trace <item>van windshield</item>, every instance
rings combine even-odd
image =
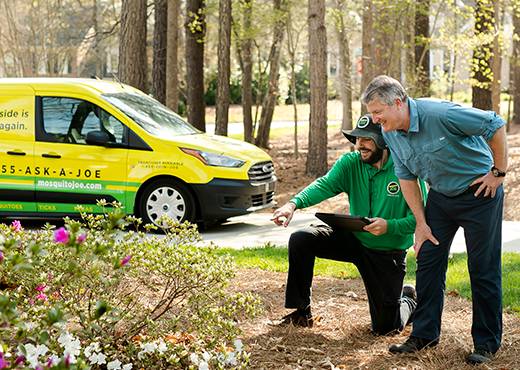
[[[153,135],[164,137],[170,136],[195,134],[200,132],[171,110],[154,99],[143,94],[127,93],[114,93],[112,94],[102,94],[104,98],[115,106],[149,133]]]

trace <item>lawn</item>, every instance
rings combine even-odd
[[[218,253],[232,255],[239,268],[258,268],[263,270],[279,272],[287,272],[288,265],[287,260],[287,249],[283,247],[268,246],[238,250],[230,249],[219,249]],[[503,301],[505,309],[520,315],[520,254],[514,253],[504,253],[502,257],[503,273]],[[471,299],[471,294],[466,254],[453,254],[449,261],[446,285],[446,291],[452,294],[460,294],[463,298]],[[357,270],[352,264],[321,259],[317,259],[315,267],[315,275],[328,276],[338,278],[360,278]],[[409,252],[407,259],[407,274],[404,280],[409,283],[414,283],[416,266],[413,252]]]

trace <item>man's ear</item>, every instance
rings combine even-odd
[[[397,108],[401,108],[403,104],[402,100],[398,98],[396,98],[394,102],[394,104],[395,104]]]

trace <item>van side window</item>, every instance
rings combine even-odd
[[[113,116],[94,104],[83,100],[70,98],[56,97],[42,97],[41,102],[42,106],[43,134],[38,140],[45,141],[82,144],[86,144],[86,138],[88,133],[92,131],[101,131],[107,134],[110,142],[116,144],[125,144],[125,126]]]

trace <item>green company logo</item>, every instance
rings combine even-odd
[[[357,123],[357,127],[362,129],[367,127],[368,126],[370,121],[369,117],[365,116],[364,116],[360,118]]]
[[[394,181],[391,181],[387,186],[387,190],[388,194],[392,195],[396,195],[399,193],[400,189],[400,187],[398,183]]]

